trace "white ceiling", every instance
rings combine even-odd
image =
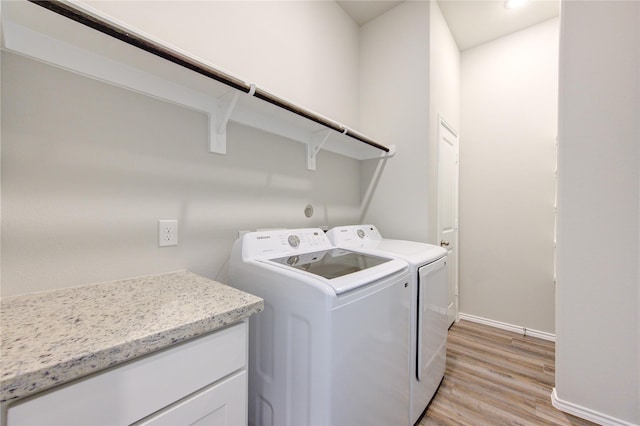
[[[463,1],[459,0],[437,0],[440,8],[459,48],[462,51],[553,18],[559,15],[559,0],[530,0],[520,7],[513,9],[504,8],[504,1],[488,0]]]
[[[438,0],[439,5],[460,50],[462,51],[553,18],[559,15],[559,0],[530,0],[518,9],[505,9],[503,0]],[[404,1],[352,0],[337,2],[360,26],[376,18]]]
[[[381,15],[392,8],[403,2],[404,0],[397,1],[369,0],[344,0],[342,1],[338,0],[337,2],[351,17],[354,21],[360,25],[363,25]]]

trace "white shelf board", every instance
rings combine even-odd
[[[48,10],[25,0],[6,2],[2,3],[2,48],[93,78],[203,112],[209,116],[211,145],[217,153],[226,154],[226,128],[220,130],[220,108],[234,93],[239,92],[238,101],[230,116],[230,120],[298,141],[309,146],[307,168],[315,170],[315,144],[319,134],[328,130],[326,126],[252,96],[222,83]],[[329,130],[329,135],[322,149],[360,160],[382,157],[393,154],[393,146],[389,154],[382,150],[334,130]],[[152,42],[157,46],[201,64],[206,68],[220,69],[215,66],[163,42],[129,28],[119,22],[113,24]],[[243,82],[248,88],[250,83]]]

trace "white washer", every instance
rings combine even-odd
[[[444,375],[446,364],[446,343],[448,326],[447,313],[448,300],[447,291],[446,249],[434,245],[402,240],[384,239],[374,225],[354,225],[333,228],[326,234],[336,247],[356,249],[377,255],[402,257],[410,264],[412,296],[410,323],[410,377],[409,381],[410,395],[410,425],[416,423],[433,397]]]
[[[249,347],[249,424],[258,426],[313,425],[408,425],[409,401],[408,383],[410,280],[407,262],[385,256],[366,254],[353,250],[335,249],[321,229],[298,229],[294,230],[275,230],[247,233],[234,243],[229,263],[230,284],[264,299],[265,309],[259,314],[251,317]]]

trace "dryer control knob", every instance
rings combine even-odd
[[[358,229],[357,232],[358,237],[362,239],[364,239],[365,235],[365,233],[362,229]]]
[[[296,235],[290,235],[288,238],[288,242],[291,247],[296,248],[299,246],[300,242],[300,238]]]

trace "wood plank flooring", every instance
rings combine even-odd
[[[565,425],[586,426],[595,424],[562,412],[551,406],[550,395],[555,382],[555,343],[466,321],[460,321],[450,328],[447,344],[447,365],[444,380],[422,419],[418,422],[418,426],[445,425]]]

